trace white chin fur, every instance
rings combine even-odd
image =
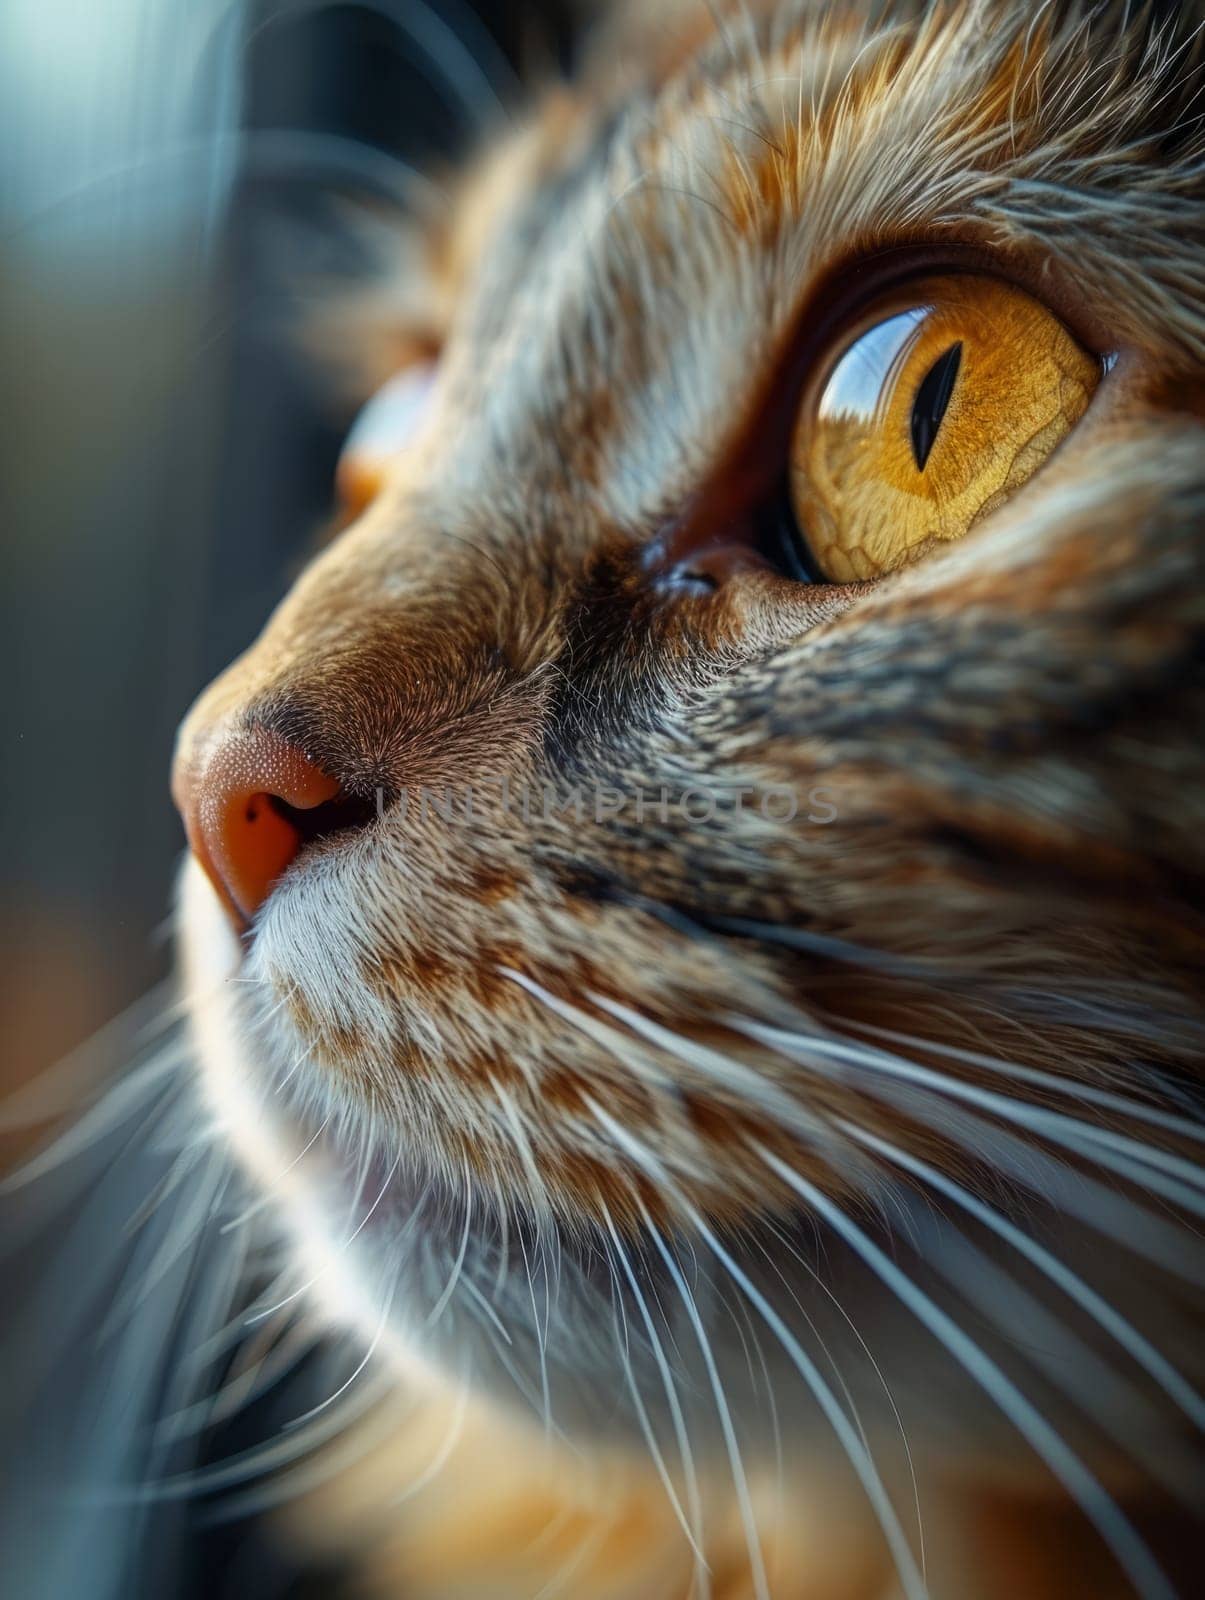
[[[243,963],[242,947],[201,867],[189,856],[179,877],[177,925],[179,964],[203,1092],[228,1143],[257,1186],[274,1199],[270,1210],[281,1226],[296,1267],[296,1286],[309,1285],[308,1302],[327,1322],[381,1343],[380,1311],[333,1236],[327,1213],[331,1202],[322,1164],[315,1155],[298,1161],[300,1142],[292,1135],[285,1119],[265,1104],[262,1072],[250,1057],[234,1001]],[[391,1353],[400,1366],[412,1368],[411,1354],[399,1348]]]

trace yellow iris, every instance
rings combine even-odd
[[[795,425],[791,453],[791,495],[797,521],[821,575],[835,582],[869,579],[916,559],[935,544],[958,538],[1026,481],[1083,415],[1101,374],[1101,362],[1082,348],[1055,315],[1024,291],[985,276],[949,275],[919,280],[876,302],[805,400]]]

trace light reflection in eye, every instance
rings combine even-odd
[[[891,316],[857,338],[837,363],[819,400],[819,417],[825,420],[843,416],[866,422],[873,420],[879,406],[889,401],[894,386],[887,381],[893,367],[903,362],[914,341],[917,329],[932,312],[932,306],[920,305]]]

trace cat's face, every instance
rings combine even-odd
[[[182,731],[176,783],[218,889],[192,865],[182,919],[209,1084],[233,1136],[291,1212],[328,1305],[476,1371],[497,1367],[565,1416],[666,1414],[661,1349],[723,1433],[718,1384],[747,1421],[761,1405],[747,1326],[756,1320],[773,1374],[799,1373],[810,1320],[861,1361],[830,1307],[834,1289],[937,1417],[990,1413],[940,1333],[883,1275],[886,1258],[1007,1366],[1009,1334],[987,1310],[1005,1243],[973,1206],[1022,1222],[1064,1261],[1092,1261],[1098,1221],[1117,1256],[1101,1288],[1166,1351],[1186,1337],[1166,1283],[1191,1252],[1163,1207],[1184,1183],[1170,1105],[1198,1083],[1202,767],[1198,660],[1205,522],[1200,71],[1188,34],[1003,4],[832,16],[789,1],[715,20],[706,12],[577,96],[562,95],[494,161],[430,256],[452,310],[439,358],[421,426],[362,515],[307,570],[254,647],[201,698]],[[290,800],[256,892],[227,874],[210,789]],[[833,401],[838,369],[855,345],[863,399]],[[1059,1307],[1067,1340],[1096,1340],[1082,1307]],[[793,506],[811,551],[771,524]],[[857,413],[864,435],[838,440],[833,418]],[[240,944],[220,899],[253,925]],[[293,853],[307,814],[324,830]]]

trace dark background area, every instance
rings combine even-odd
[[[504,0],[388,0],[357,6],[278,0],[221,7],[192,0],[112,0],[86,17],[63,0],[10,0],[0,20],[0,359],[5,439],[0,504],[5,554],[3,879],[0,924],[5,1044],[0,1083],[14,1085],[62,1055],[168,972],[171,880],[184,840],[166,791],[174,729],[195,693],[253,638],[330,514],[333,468],[351,413],[296,348],[299,283],[349,280],[364,268],[343,226],[348,206],[381,202],[382,153],[421,167],[452,158],[486,130],[528,61],[543,70],[566,59],[566,19],[553,3],[519,7]]]

